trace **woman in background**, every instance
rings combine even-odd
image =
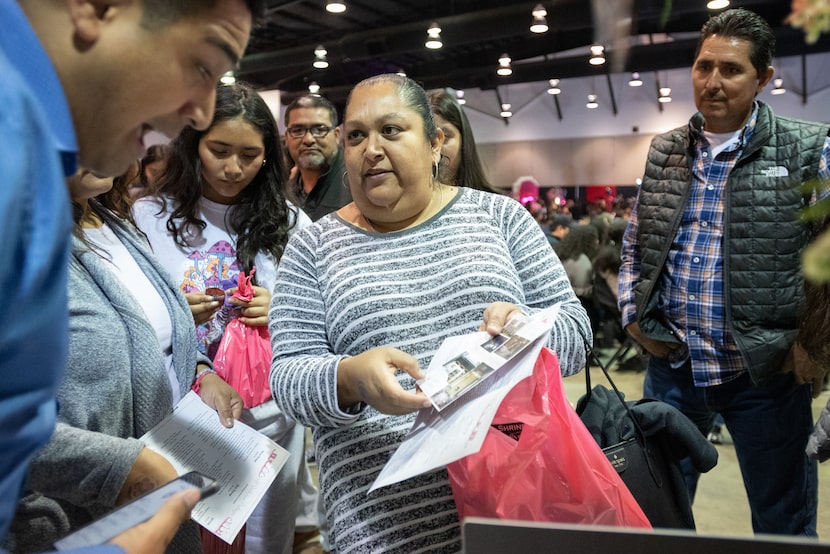
[[[249,85],[238,84],[217,87],[215,115],[209,128],[200,131],[187,127],[171,144],[165,171],[158,179],[159,195],[138,200],[133,208],[137,224],[147,235],[156,254],[188,299],[196,323],[200,350],[213,359],[227,323],[236,318],[250,326],[265,326],[278,263],[290,233],[311,223],[306,215],[286,200],[284,184],[285,175],[277,125],[266,102]],[[298,509],[299,479],[310,479],[305,460],[305,432],[278,409],[267,386],[263,391],[255,391],[265,400],[244,410],[241,420],[272,438],[290,453],[290,458],[246,524],[245,549],[247,553],[288,554],[292,551]],[[248,303],[229,296],[236,290],[238,272],[249,274],[254,267],[254,296]],[[308,502],[311,522],[317,522],[316,497]]]
[[[354,87],[343,117],[344,157],[353,202],[292,236],[281,261],[269,320],[274,354],[271,380],[276,400],[291,417],[312,428],[332,546],[338,554],[373,552],[457,552],[461,549],[459,521],[445,469],[437,470],[367,494],[368,489],[412,425],[419,409],[431,406],[424,393],[416,392],[415,383],[444,339],[482,329],[497,335],[511,316],[559,305],[560,309],[548,342],[558,353],[564,373],[576,372],[585,364],[581,335],[591,337],[587,316],[570,288],[564,271],[535,221],[519,203],[507,197],[465,187],[448,186],[437,178],[443,134],[435,125],[425,91],[412,80],[394,74],[369,78]]]
[[[490,192],[496,192],[487,179],[480,159],[471,127],[465,113],[456,100],[454,95],[444,90],[440,90],[429,93],[429,101],[435,123],[443,131],[444,139],[439,166],[438,182],[450,185],[467,187]]]

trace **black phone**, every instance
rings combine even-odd
[[[63,550],[103,544],[130,528],[143,522],[155,515],[161,506],[170,496],[190,488],[199,488],[202,500],[210,496],[219,490],[219,484],[216,480],[198,472],[193,471],[185,474],[123,505],[56,542],[54,546],[58,550]]]

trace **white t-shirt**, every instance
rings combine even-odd
[[[742,128],[735,131],[727,133],[716,133],[704,131],[704,135],[709,143],[712,159],[717,158],[718,154],[729,149],[740,140],[741,133],[744,132]]]
[[[173,363],[172,338],[172,323],[169,312],[162,298],[133,257],[109,226],[105,224],[100,228],[83,228],[84,235],[90,243],[108,254],[110,261],[107,265],[124,286],[138,301],[152,327],[155,331],[164,356],[168,378],[170,382],[174,405],[180,400],[179,383]]]
[[[137,225],[147,236],[156,256],[184,293],[204,292],[207,287],[218,287],[226,290],[237,286],[237,277],[240,271],[236,256],[236,235],[231,233],[226,224],[228,211],[234,206],[216,203],[203,197],[199,199],[199,217],[208,224],[198,236],[189,236],[188,240],[191,246],[186,248],[180,247],[166,225],[172,205],[172,199],[167,198],[167,211],[159,215],[161,203],[158,198],[148,197],[138,200],[133,207],[133,215]],[[201,325],[196,329],[201,352],[212,356],[211,345],[217,345],[226,325],[235,315],[232,307],[226,305],[208,324]],[[275,283],[276,262],[270,255],[260,252],[255,259],[257,285],[272,291]],[[292,233],[312,223],[306,214],[291,204],[291,213],[299,219],[297,225],[292,229]]]

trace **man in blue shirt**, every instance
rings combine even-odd
[[[813,364],[796,341],[804,299],[800,254],[816,230],[798,219],[806,200],[800,184],[828,177],[829,144],[828,126],[776,116],[757,96],[773,76],[774,34],[764,19],[744,9],[728,10],[710,19],[702,28],[691,75],[698,111],[687,125],[653,139],[643,181],[624,240],[619,285],[619,303],[624,328],[651,354],[643,394],[672,404],[694,421],[705,437],[711,431],[716,412],[721,414],[732,437],[749,500],[755,533],[816,535],[817,467],[803,452],[812,428],[811,402],[813,390],[819,391],[824,371]],[[692,499],[699,476],[689,465],[684,471]]]
[[[151,129],[173,137],[185,126],[208,127],[214,110],[215,83],[240,60],[249,37],[253,15],[262,9],[260,0],[217,0],[200,3],[165,0],[81,1],[39,0],[1,1],[0,6],[0,71],[5,77],[0,92],[0,165],[4,193],[0,198],[0,220],[6,245],[0,256],[0,285],[9,300],[0,318],[0,539],[6,533],[25,480],[27,463],[52,434],[56,416],[55,392],[60,381],[68,349],[67,264],[71,232],[70,205],[64,179],[79,165],[102,174],[117,175],[144,152],[144,137]],[[117,537],[113,542],[132,552],[162,551],[199,497],[191,491],[170,501],[156,518]],[[135,478],[151,488],[158,486],[151,469]]]

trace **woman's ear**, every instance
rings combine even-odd
[[[445,137],[443,130],[439,128],[436,128],[436,137],[430,141],[431,143],[431,147],[432,155],[434,163],[440,163],[441,159],[441,152],[443,144]]]

